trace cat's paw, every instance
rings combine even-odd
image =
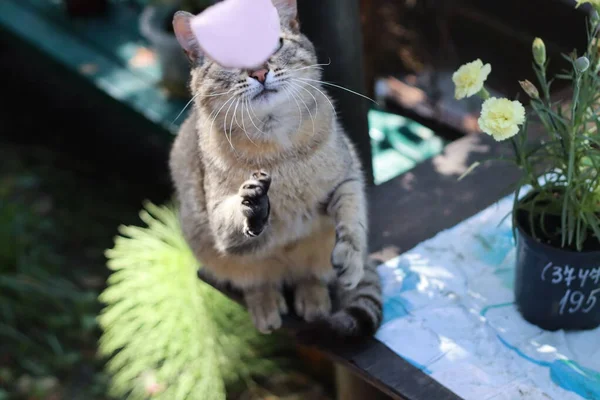
[[[364,274],[364,259],[363,254],[354,247],[351,243],[342,240],[338,240],[333,250],[331,258],[332,264],[338,275],[338,282],[341,287],[346,290],[351,290],[355,288],[362,279]]]
[[[257,237],[262,233],[268,222],[270,211],[270,204],[268,196],[268,191],[271,184],[271,178],[265,171],[255,171],[251,176],[249,180],[245,181],[240,188],[238,193],[242,199],[241,205],[243,214],[246,219],[244,225],[243,233],[248,237]]]
[[[294,306],[296,314],[308,322],[312,322],[329,316],[332,308],[330,295],[328,290],[326,284],[315,280],[316,281],[305,281],[299,282],[296,286],[294,296]]]
[[[264,334],[268,334],[280,328],[282,323],[281,315],[288,312],[286,301],[280,291],[274,288],[258,288],[251,291],[246,292],[244,296],[247,308],[253,322],[258,331]]]

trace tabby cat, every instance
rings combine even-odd
[[[313,45],[300,31],[295,0],[273,0],[281,18],[282,34],[278,49],[265,65],[252,71],[223,68],[203,55],[190,29],[191,13],[177,12],[173,20],[176,36],[192,63],[191,90],[194,97],[193,110],[182,126],[171,151],[170,167],[178,198],[184,235],[196,257],[215,280],[232,285],[243,292],[245,302],[257,329],[266,334],[281,327],[281,316],[289,310],[281,290],[290,286],[294,291],[293,307],[297,315],[346,337],[370,335],[378,328],[382,318],[381,290],[375,267],[367,262],[367,219],[363,172],[355,150],[339,124],[333,104],[319,82],[321,75]],[[335,287],[333,300],[327,286]]]

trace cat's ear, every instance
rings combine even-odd
[[[173,21],[173,27],[175,35],[180,45],[188,57],[192,62],[198,62],[202,60],[203,56],[202,50],[191,28],[191,20],[193,16],[190,12],[179,11],[174,14]]]
[[[278,12],[281,20],[283,24],[288,26],[294,30],[299,30],[298,14],[297,5],[297,0],[272,0],[272,1]]]

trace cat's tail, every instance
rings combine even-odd
[[[301,340],[308,342],[320,342],[324,340],[351,339],[358,339],[371,336],[375,333],[381,324],[383,317],[383,311],[382,294],[380,278],[377,272],[377,262],[370,259],[366,264],[363,278],[356,288],[346,291],[338,288],[334,294],[335,312],[327,318],[309,325],[299,333]]]

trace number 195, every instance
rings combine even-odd
[[[559,312],[562,316],[565,311],[571,314],[581,311],[588,314],[595,306],[597,302],[597,296],[600,296],[600,288],[592,291],[587,298],[581,291],[568,289],[560,302],[560,308]]]

